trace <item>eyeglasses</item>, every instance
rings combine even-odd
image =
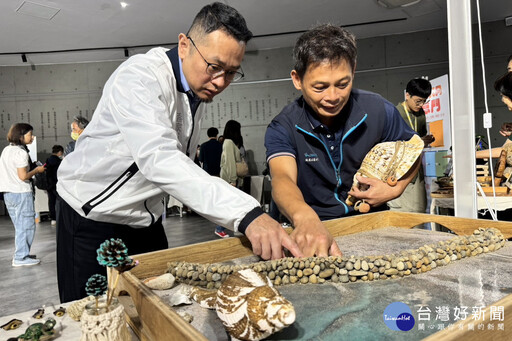
[[[428,103],[429,101],[429,99],[420,99],[418,100],[414,100],[414,101],[416,105],[420,105],[422,106]]]
[[[206,73],[210,75],[214,79],[223,75],[227,81],[231,82],[235,82],[241,79],[244,75],[243,71],[227,71],[221,66],[217,64],[211,63],[206,60],[197,47],[191,37],[187,37],[195,48],[206,64],[207,64]]]

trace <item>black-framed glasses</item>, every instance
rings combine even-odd
[[[422,99],[414,100],[414,101],[416,105],[420,105],[422,106],[428,103],[430,101],[427,97],[427,99]]]
[[[245,76],[242,70],[238,71],[230,71],[226,70],[221,66],[217,64],[208,62],[201,53],[195,44],[191,37],[187,37],[195,48],[204,61],[207,65],[206,69],[206,73],[210,75],[214,79],[224,75],[225,79],[230,82],[235,82],[239,80]]]

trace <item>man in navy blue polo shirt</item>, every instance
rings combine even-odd
[[[280,210],[294,226],[292,236],[305,256],[342,255],[339,247],[321,222],[323,220],[342,217],[354,213],[353,208],[344,204],[347,194],[363,199],[373,207],[379,206],[399,196],[418,171],[420,163],[416,162],[412,169],[392,187],[377,179],[358,178],[359,182],[371,186],[366,192],[351,188],[353,177],[369,150],[378,143],[388,141],[409,140],[415,133],[403,120],[394,105],[377,94],[352,88],[356,64],[357,49],[354,35],[342,28],[330,25],[322,25],[305,33],[298,39],[294,49],[295,66],[291,73],[294,86],[302,92],[302,96],[286,106],[267,128],[265,143],[272,180],[272,195]]]

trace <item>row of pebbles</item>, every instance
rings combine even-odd
[[[171,262],[167,271],[174,275],[179,282],[210,289],[219,288],[222,283],[231,273],[243,269],[250,268],[257,272],[266,275],[276,285],[281,285],[299,283],[323,283],[327,281],[337,283],[345,283],[359,281],[371,281],[381,279],[391,279],[427,272],[439,266],[443,266],[460,259],[498,250],[506,243],[499,229],[492,228],[478,228],[471,236],[459,236],[447,241],[441,241],[436,244],[425,245],[416,250],[408,250],[395,254],[381,256],[345,257],[331,257],[286,258],[242,265],[205,264],[181,262]]]

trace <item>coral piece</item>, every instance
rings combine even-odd
[[[143,279],[143,283],[149,287],[150,289],[157,290],[166,290],[172,288],[174,284],[175,280],[174,276],[169,273],[167,273],[162,275],[148,278],[144,280]]]
[[[190,296],[204,307],[215,309],[225,328],[232,337],[241,340],[260,340],[292,324],[295,320],[295,311],[293,305],[280,294],[273,286],[268,277],[257,273],[251,269],[244,269],[233,273],[227,278],[217,291],[211,291],[193,287]]]
[[[96,299],[92,296],[88,296],[84,298],[71,304],[67,309],[67,311],[69,315],[72,319],[76,321],[80,321],[82,314],[85,309],[85,306]]]
[[[359,170],[355,174],[353,180],[352,188],[357,188],[360,190],[365,190],[369,187],[358,183],[357,176],[361,176],[378,179],[384,181],[390,186],[395,186],[398,180],[407,173],[420,155],[424,147],[424,143],[418,135],[414,135],[411,139],[407,141],[383,142],[376,145],[369,151],[363,160]],[[364,213],[369,212],[370,206],[364,200],[360,202],[355,198],[349,195],[345,201],[347,205],[354,205],[354,209]]]
[[[97,297],[102,295],[106,292],[108,284],[107,279],[105,276],[98,274],[93,274],[88,280],[86,284],[86,288],[85,288],[87,295]]]

